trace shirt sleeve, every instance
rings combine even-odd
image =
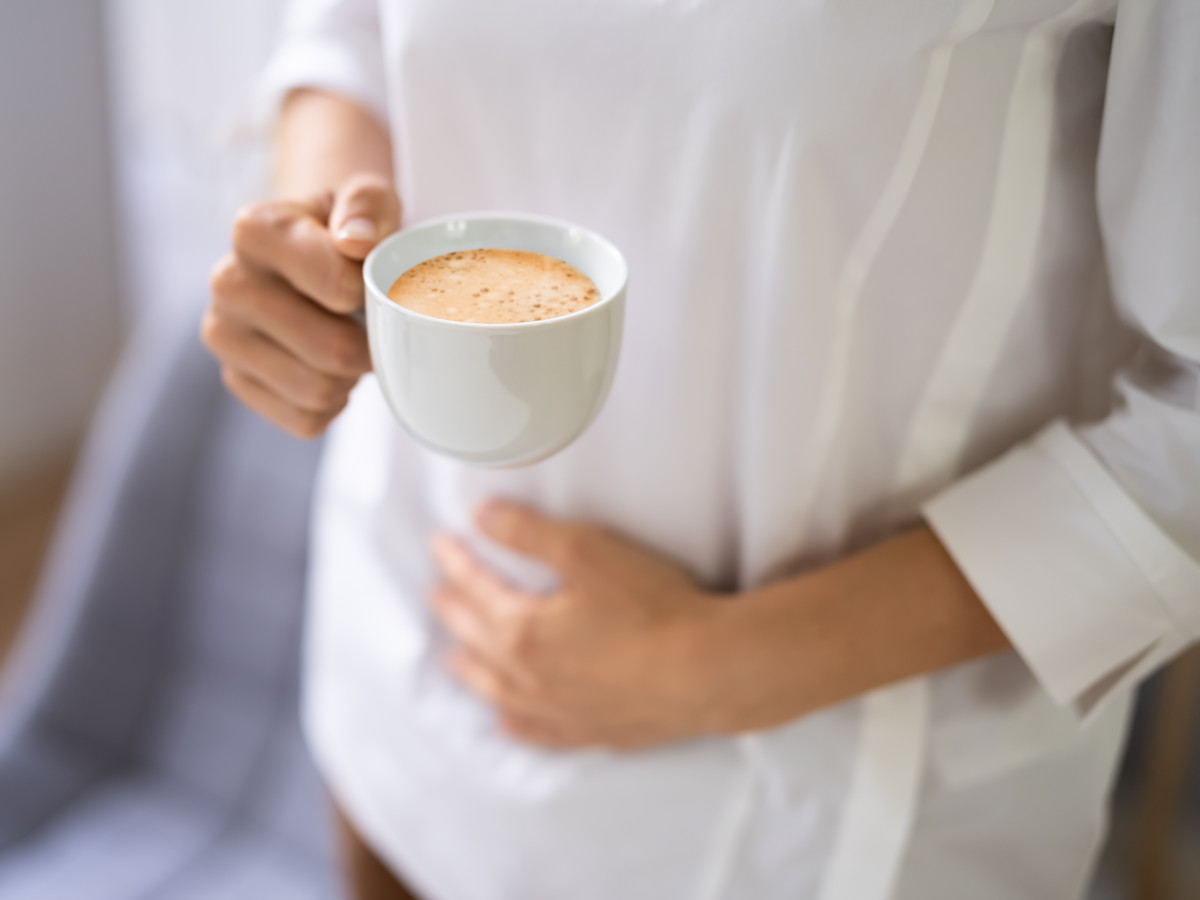
[[[1055,422],[1031,440],[933,497],[922,512],[1048,694],[1086,716],[1118,692],[1127,690],[1200,636],[1200,51],[1200,5],[1192,0],[1135,0],[1118,6],[1097,174],[1101,226],[1117,310],[1143,337],[1142,348],[1116,381],[1117,403],[1109,418],[1084,428]]]
[[[285,10],[281,40],[268,62],[258,85],[257,107],[260,121],[273,118],[281,101],[289,91],[300,88],[319,89],[345,97],[371,112],[382,122],[387,122],[385,71],[378,4],[378,0],[290,0]]]

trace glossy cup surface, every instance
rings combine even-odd
[[[619,251],[600,235],[568,222],[520,214],[474,213],[434,220],[410,227],[385,239],[365,260],[366,319],[374,371],[389,405],[405,429],[426,447],[469,463],[488,466],[512,466],[536,462],[564,448],[584,431],[601,409],[615,374],[622,335],[627,268]],[[429,258],[456,251],[486,248],[525,250],[559,258],[591,277],[602,299],[580,311],[552,319],[510,324],[462,323],[418,314],[388,299],[387,290],[404,271]]]

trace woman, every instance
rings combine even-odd
[[[347,820],[351,859],[382,859],[383,889],[433,900],[1067,898],[1081,894],[1103,831],[1104,808],[1135,685],[1200,631],[1200,175],[1200,20],[1189,0],[835,0],[822,3],[476,0],[298,0],[266,83],[283,102],[277,135],[279,195],[240,214],[203,329],[231,391],[259,413],[302,437],[331,429],[314,515],[305,725],[318,762]],[[399,223],[477,209],[511,209],[575,219],[614,240],[631,264],[622,366],[604,412],[579,442],[545,463],[512,471],[480,471],[424,452],[393,423],[371,378],[364,334],[347,314],[363,303],[359,260]]]

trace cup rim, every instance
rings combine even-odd
[[[429,324],[449,328],[479,330],[491,332],[525,330],[538,327],[555,326],[596,313],[613,302],[625,292],[628,279],[628,265],[622,253],[612,242],[594,230],[567,220],[537,214],[502,211],[474,211],[444,215],[425,219],[406,226],[386,237],[372,249],[363,262],[364,283],[368,302],[373,301],[379,308]],[[413,231],[440,226],[452,221],[483,221],[487,220],[529,222],[582,233],[595,242],[619,264],[619,283],[616,289],[596,302],[570,313],[546,319],[507,323],[490,323],[470,322],[440,318],[417,312],[389,299],[386,290],[375,283],[369,274],[375,259],[392,242],[401,240]]]

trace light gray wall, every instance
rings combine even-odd
[[[265,191],[264,129],[256,129],[249,115],[253,82],[274,41],[283,0],[0,0],[0,484],[72,444],[85,426],[128,321],[152,307],[202,302],[208,267],[225,248],[233,209]]]
[[[120,203],[130,310],[138,314],[162,307],[192,306],[205,294],[208,269],[228,247],[230,226],[237,207],[268,192],[267,115],[254,116],[255,82],[275,42],[283,0],[107,0]]]
[[[116,263],[109,151],[102,4],[85,0],[23,0],[0,3],[0,479],[69,446],[82,429],[114,355],[123,325]]]

